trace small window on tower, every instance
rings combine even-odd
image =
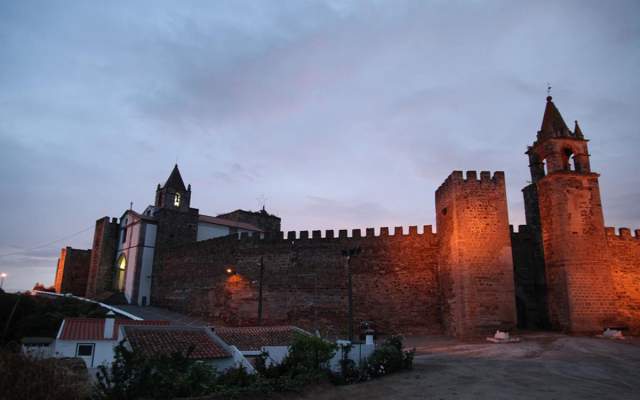
[[[176,193],[174,199],[174,206],[179,207],[180,205],[181,197],[180,193]]]

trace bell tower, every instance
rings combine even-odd
[[[155,207],[186,212],[189,210],[190,206],[191,186],[186,187],[176,164],[163,187],[159,183],[156,190]]]
[[[587,142],[576,120],[573,132],[568,128],[550,96],[548,95],[542,124],[535,141],[526,152],[529,158],[532,183],[523,190],[525,201],[527,223],[537,235],[543,261],[543,272],[546,283],[546,298],[542,302],[546,304],[549,321],[554,329],[575,332],[590,332],[602,330],[612,319],[615,314],[615,295],[611,273],[606,258],[607,247],[598,178],[599,174],[591,171]]]

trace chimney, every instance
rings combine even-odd
[[[106,315],[104,327],[104,338],[107,339],[113,339],[114,337],[115,313],[114,315],[113,311],[109,311]]]

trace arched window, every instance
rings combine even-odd
[[[121,291],[119,292],[124,292],[125,285],[126,269],[127,261],[126,263],[126,258],[123,253],[118,259],[116,266],[117,267],[116,272],[116,290]]]
[[[563,151],[563,169],[566,171],[574,171],[576,170],[575,165],[575,160],[573,152],[571,149],[568,148]]]
[[[174,206],[178,207],[180,206],[181,198],[181,197],[180,193],[175,193],[174,200]]]

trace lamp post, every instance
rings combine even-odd
[[[264,263],[263,256],[261,256],[260,259],[259,265],[260,269],[259,276],[259,286],[258,309],[258,326],[262,325],[263,300],[263,287],[264,267]]]
[[[351,258],[358,255],[361,251],[361,247],[357,247],[341,251],[345,259],[345,263],[347,272],[348,283],[348,335],[349,341],[353,342],[353,305],[352,282],[352,276],[350,264]]]
[[[1,273],[0,274],[0,289],[3,289],[4,281],[7,276],[7,274],[3,272]]]

